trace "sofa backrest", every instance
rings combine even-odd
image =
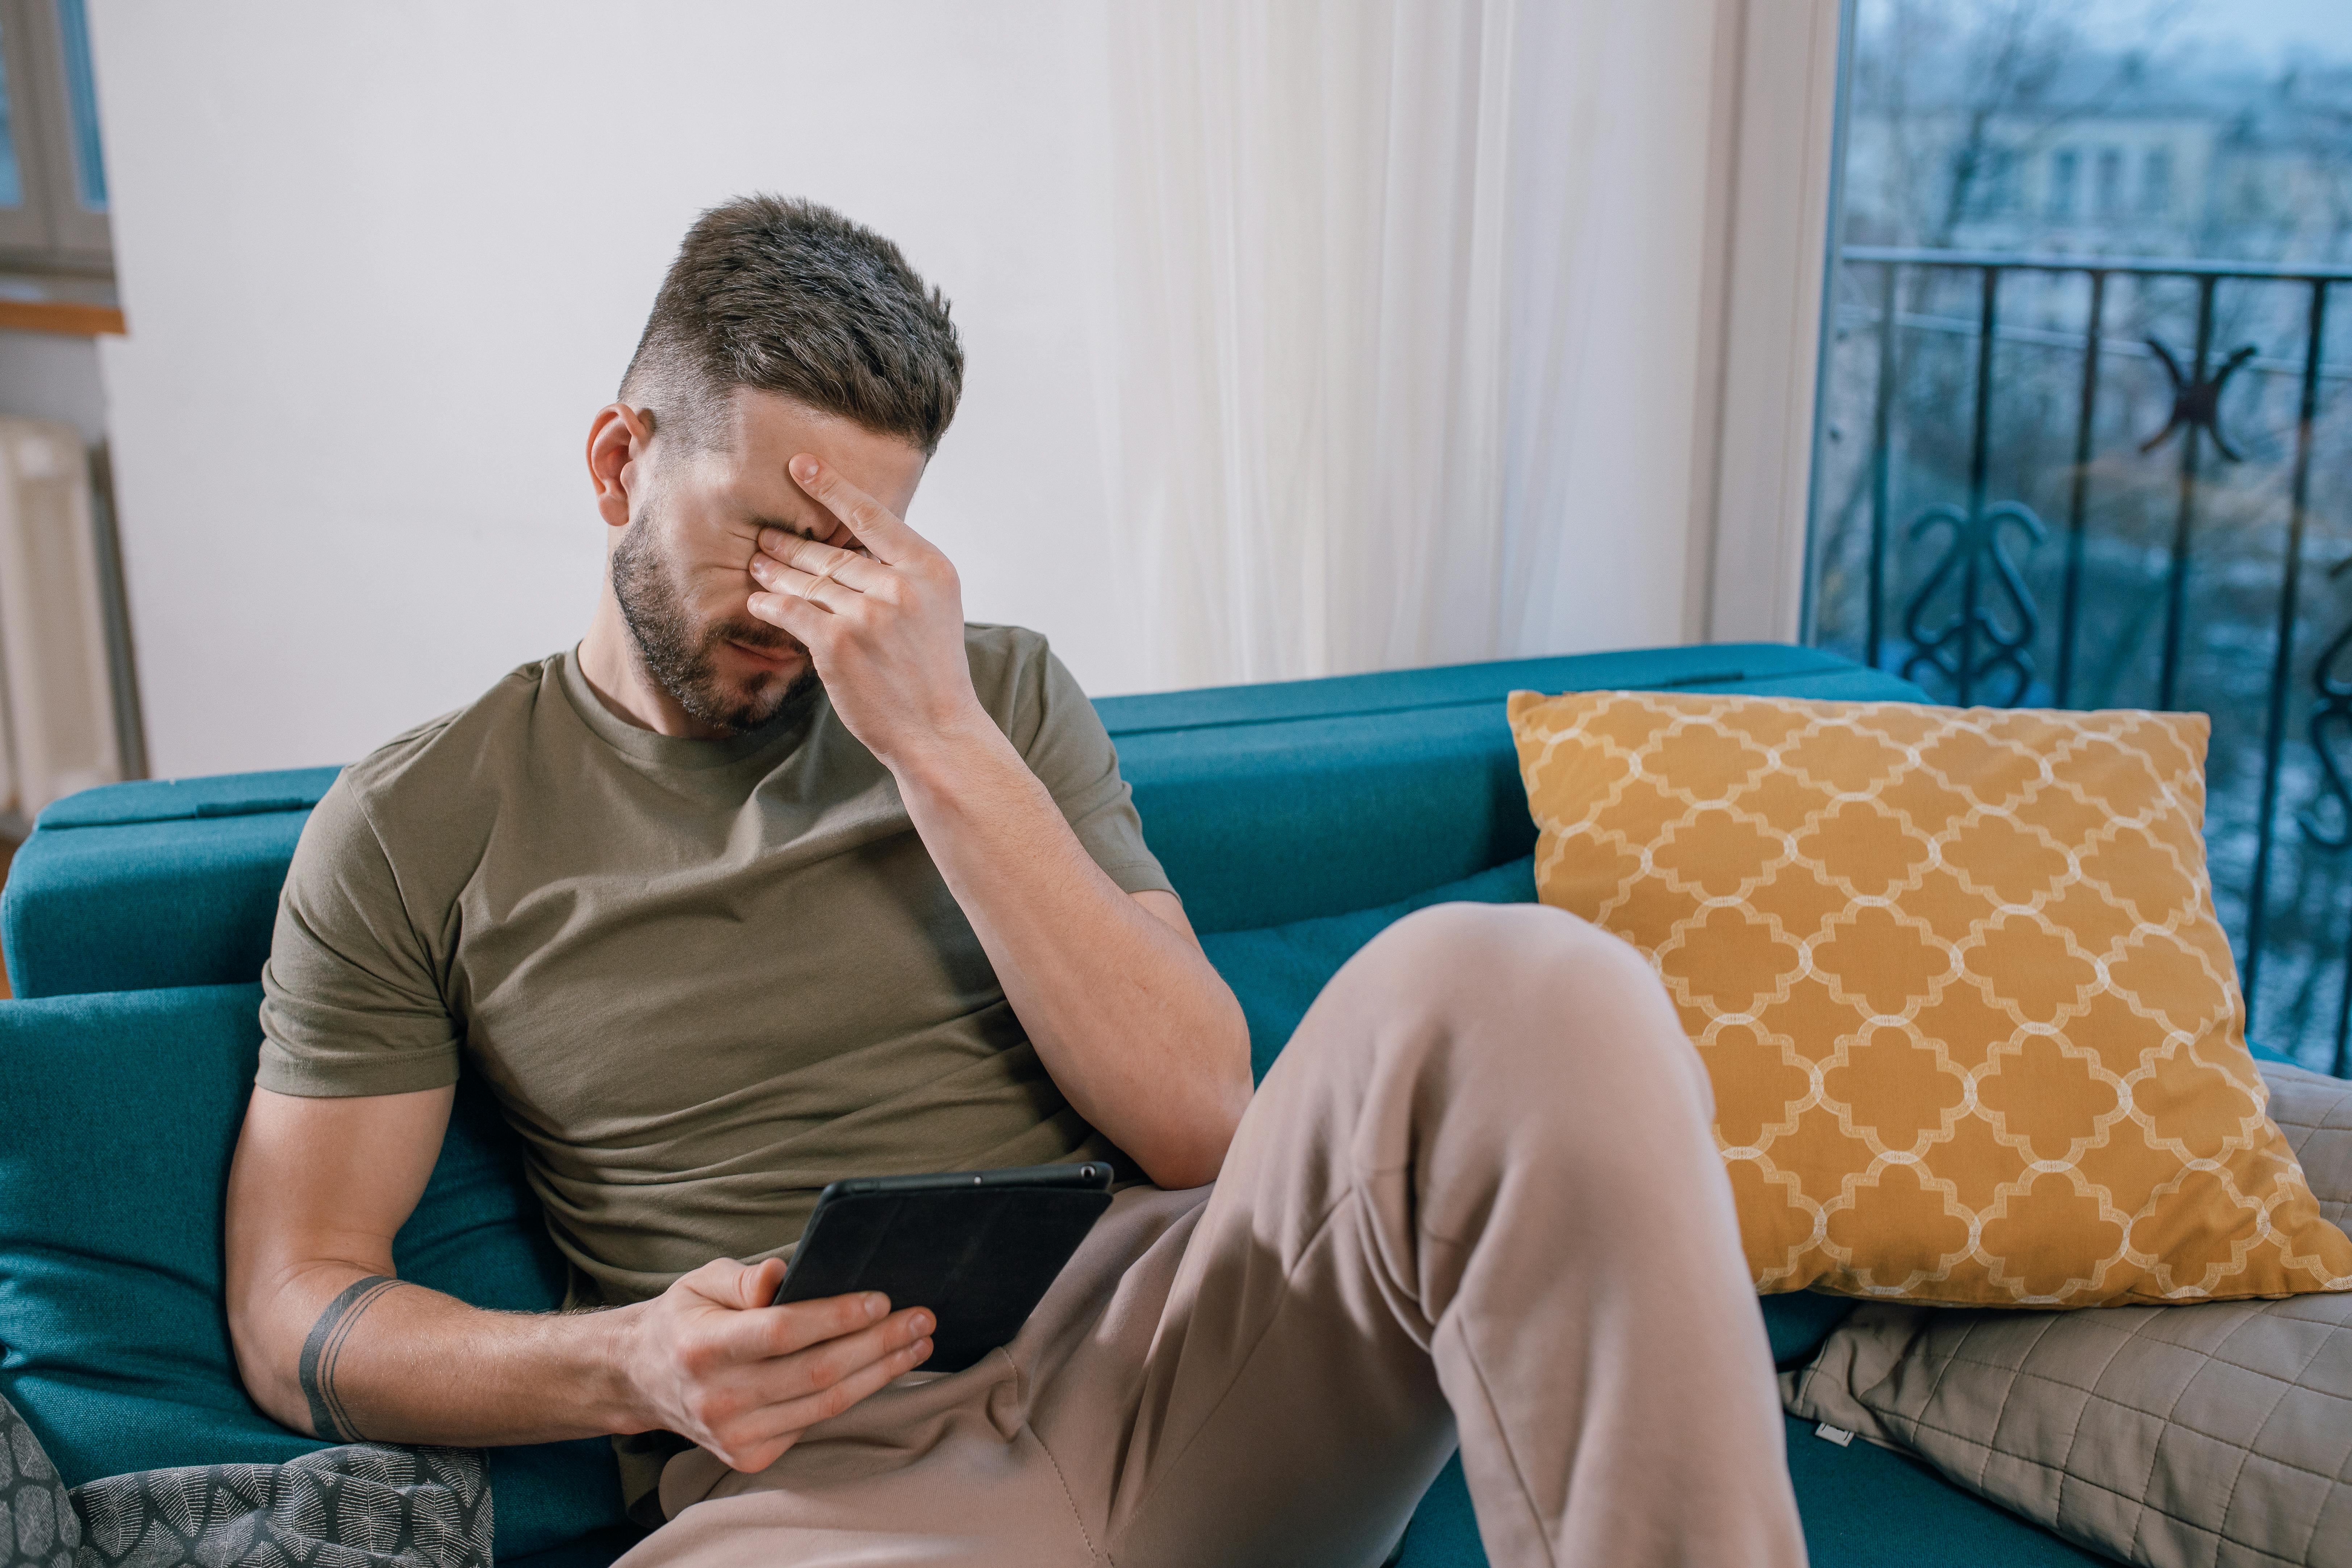
[[[1257,928],[1386,904],[1528,855],[1536,840],[1504,708],[1510,691],[1664,689],[1919,701],[1926,695],[1910,683],[1818,650],[1774,645],[1727,645],[1528,659],[1097,700],[1136,793],[1148,839],[1184,899],[1189,918],[1202,933]]]
[[[1521,857],[1534,842],[1503,709],[1511,689],[1688,689],[1857,699],[1920,700],[1918,688],[1822,651],[1774,645],[1729,645],[1531,659],[1100,700],[1097,705],[1118,745],[1150,842],[1203,932],[1249,929],[1385,904]],[[287,865],[308,814],[338,770],[315,769],[105,786],[53,804],[18,854],[0,901],[0,943],[18,997],[250,982],[259,975]]]

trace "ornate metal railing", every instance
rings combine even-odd
[[[2252,785],[2252,689],[2262,681],[2259,785],[2213,799],[2217,892],[2232,921],[2251,1023],[2259,1038],[2284,818],[2315,900],[2295,899],[2296,1039],[2276,1043],[2345,1075],[2352,1017],[2352,607],[2305,605],[2319,477],[2326,480],[2327,542],[2352,552],[2352,443],[2321,447],[2325,392],[2352,376],[2352,355],[2328,362],[2330,290],[2352,280],[2352,269],[1846,247],[1835,287],[1837,344],[1823,407],[1831,437],[1842,437],[1834,397],[1871,380],[1867,456],[1846,464],[1850,499],[1867,520],[1866,549],[1825,561],[1819,511],[1811,623],[1820,642],[1859,641],[1864,656],[1958,703],[2104,705],[2125,692],[2139,706],[2205,706],[2231,722],[2215,744],[2232,778]],[[2208,520],[2211,466],[2250,463],[2226,411],[2284,402],[2239,386],[2294,386],[2292,433],[2273,426],[2253,465],[2284,476],[2284,493],[2240,483],[2219,523]],[[2000,394],[2025,393],[2045,416],[2019,432],[2049,456],[2027,472],[2005,454]],[[2099,573],[2090,564],[2105,482],[2126,493],[2139,524],[2137,538],[2104,538]],[[2103,679],[2085,682],[2085,625],[2126,584],[2137,616],[2099,636]],[[2326,925],[2336,945],[2333,1018],[2314,1016],[2313,933]],[[1897,507],[1898,425],[1939,445],[1942,456],[1900,466],[1913,500]],[[1928,340],[1939,340],[1944,382],[1922,388],[1906,362]],[[2131,388],[2147,410],[2113,406],[2118,361],[2142,361]],[[2200,617],[2190,586],[2200,566],[2228,589]],[[2054,576],[2041,552],[2053,532],[2025,490],[2062,515]],[[2219,340],[2240,335],[2300,340],[2284,354]],[[2116,294],[2127,288],[2138,329],[2116,326]],[[2298,640],[2318,650],[2297,680]],[[2169,402],[2160,424],[2129,423]],[[2003,319],[2016,295],[2025,321]],[[2348,552],[2325,580],[2352,572]],[[2041,600],[2055,589],[2054,626]],[[2186,327],[2185,352],[2165,338]],[[1965,443],[1952,416],[1966,406]]]

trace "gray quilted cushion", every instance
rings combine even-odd
[[[74,1568],[76,1551],[81,1542],[79,1523],[58,1473],[33,1433],[5,1397],[0,1397],[0,1568]]]
[[[2273,1091],[2269,1112],[2300,1161],[2324,1215],[2339,1227],[2352,1233],[2352,1080],[2340,1080],[2297,1068],[2264,1063],[2262,1069]]]
[[[1792,1414],[1917,1454],[1952,1479],[2092,1549],[2153,1568],[2352,1568],[2352,1294],[2177,1306],[2094,1309],[2067,1312],[1952,1310],[1873,1303],[1860,1307],[1808,1368],[1783,1376],[1784,1400]],[[2352,1083],[2268,1064],[2273,1116],[2291,1141],[2329,1218],[2343,1226],[2352,1210]]]
[[[81,1520],[83,1539],[74,1568],[490,1568],[493,1514],[481,1455],[476,1450],[357,1444],[314,1450],[283,1465],[239,1463],[150,1470],[87,1482],[69,1494]]]
[[[493,1512],[481,1454],[473,1450],[358,1444],[319,1449],[283,1465],[244,1463],[150,1470],[92,1480],[68,1492],[31,1428],[5,1398],[0,1396],[0,1568],[490,1568]]]

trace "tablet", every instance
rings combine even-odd
[[[775,1299],[777,1305],[873,1289],[887,1295],[893,1310],[923,1306],[934,1315],[933,1351],[919,1371],[963,1371],[1013,1337],[1110,1201],[1111,1167],[1101,1161],[992,1171],[847,1179],[824,1188]]]

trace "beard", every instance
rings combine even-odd
[[[648,501],[614,549],[610,562],[612,584],[624,619],[647,673],[695,721],[730,734],[757,729],[816,689],[817,679],[813,666],[789,682],[756,679],[751,683],[730,681],[719,674],[714,652],[727,640],[770,651],[798,647],[782,630],[747,616],[724,616],[698,625],[687,608],[683,574],[661,545]]]

